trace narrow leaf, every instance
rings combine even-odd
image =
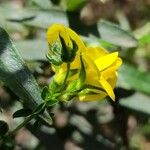
[[[47,86],[45,86],[42,91],[42,92],[41,96],[43,100],[47,100],[46,99],[49,93],[49,90]]]
[[[150,33],[146,35],[139,39],[139,42],[143,45],[149,44],[150,42]]]
[[[50,107],[56,105],[58,102],[58,100],[50,100],[48,101],[47,102],[47,106]]]
[[[13,118],[23,117],[27,117],[27,116],[31,115],[32,111],[29,109],[21,109],[17,111],[13,114]]]
[[[9,15],[10,17],[8,17],[9,21],[10,19],[12,20],[13,18],[14,22],[20,22],[24,24],[25,25],[31,26],[34,27],[46,29],[51,25],[54,23],[61,23],[65,25],[66,25],[70,24],[68,23],[67,14],[65,12],[56,10],[52,10],[52,9],[48,11],[42,11],[34,9],[24,9],[23,8],[22,13],[21,13],[16,17],[12,17],[11,18],[11,14]],[[29,18],[29,16],[33,17],[33,19],[22,21],[23,19],[27,17],[28,16]]]
[[[23,26],[21,25],[26,25],[39,28],[46,29],[52,24],[55,23],[61,23],[65,25],[69,25],[68,18],[67,20],[67,15],[64,11],[58,10],[53,9],[55,8],[49,9],[49,11],[45,11],[36,9],[25,9],[17,10],[12,8],[10,9],[4,7],[0,7],[0,20],[2,17],[2,22],[0,22],[0,27],[1,25],[7,29],[7,27],[8,25],[10,29],[12,28],[18,31],[23,30],[23,32],[26,32],[26,28]],[[21,23],[23,24],[19,24],[18,24],[18,22]],[[15,11],[15,16],[14,14]]]
[[[33,112],[33,114],[37,114],[41,113],[45,111],[45,105],[46,104],[42,103],[38,106],[37,107]]]
[[[19,52],[24,59],[31,60],[47,60],[45,54],[47,53],[48,49],[47,42],[43,40],[24,40],[26,41],[21,41],[15,42],[16,46],[17,47]]]
[[[50,0],[41,0],[43,1],[39,0],[30,0],[32,1],[28,1],[34,6],[36,6],[42,9],[50,9],[52,5]]]
[[[70,11],[76,11],[82,7],[83,6],[85,5],[83,4],[87,4],[85,3],[89,1],[85,0],[67,0],[67,10]]]
[[[131,96],[126,98],[124,98],[119,101],[120,105],[128,109],[129,110],[140,112],[145,114],[150,115],[150,111],[149,107],[150,105],[150,101],[149,96],[147,96],[141,93],[136,93]]]
[[[129,64],[124,63],[121,67],[119,71],[119,78],[118,85],[123,88],[136,90],[137,91],[142,92],[148,94],[150,94],[150,74],[145,72],[143,72],[133,66]]]
[[[138,43],[137,42],[137,41],[133,35],[126,31],[122,29],[118,26],[109,22],[105,21],[100,21],[98,24],[98,30],[102,39],[113,44],[118,46],[130,48],[132,47],[136,47]]]

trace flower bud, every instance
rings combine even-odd
[[[56,41],[54,42],[56,43],[50,44],[49,42],[49,51],[47,55],[47,57],[51,64],[56,65],[57,66],[62,64],[63,62],[61,58],[61,48],[62,50],[61,45],[58,40]]]
[[[62,45],[61,56],[62,61],[68,63],[72,62],[74,59],[75,58],[78,47],[75,41],[71,39],[70,40],[72,44],[72,47],[68,47],[65,42],[63,38],[60,36],[58,37],[60,37],[61,45]]]
[[[55,24],[49,28],[47,34],[47,38],[49,46],[49,50],[47,56],[48,59],[52,65],[60,66],[63,62],[67,63],[71,63],[74,59],[78,50],[79,54],[80,52],[80,51],[85,49],[85,45],[84,44],[78,35],[73,31],[69,28],[64,26],[64,25],[59,24]]]

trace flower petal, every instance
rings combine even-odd
[[[102,75],[100,78],[100,81],[99,81],[102,86],[107,93],[114,102],[115,99],[115,95],[111,86],[104,78]]]
[[[100,71],[104,70],[105,69],[111,65],[116,61],[118,56],[118,52],[114,52],[114,53],[109,54],[99,58],[95,60],[95,63],[97,67],[99,70]]]
[[[79,100],[82,101],[92,101],[101,100],[107,96],[107,94],[106,93],[102,91],[101,93],[97,94],[93,94],[81,95],[79,96]]]
[[[64,26],[59,24],[55,24],[53,25],[48,28],[47,35],[47,41],[51,44],[52,44],[58,39],[59,35],[59,34],[64,28]]]
[[[119,58],[117,58],[116,62],[115,62],[108,68],[101,72],[101,74],[105,79],[106,80],[112,78],[114,78],[115,75],[117,70],[120,66],[122,64],[122,60]]]
[[[97,59],[98,58],[104,56],[108,54],[107,50],[103,49],[105,48],[99,47],[88,47],[85,53],[93,60]]]
[[[49,29],[48,27],[47,35],[47,39],[50,44],[52,44],[59,39],[59,36],[60,34],[65,41],[66,45],[70,47],[71,46],[71,42],[70,38],[76,42],[78,46],[80,52],[81,51],[85,51],[85,49],[86,49],[84,44],[82,40],[80,38],[74,31],[67,27],[62,24],[56,24],[52,25]]]

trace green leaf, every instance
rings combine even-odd
[[[120,99],[119,104],[120,102],[120,105],[129,109],[133,111],[136,111],[144,113],[150,115],[150,111],[149,107],[150,105],[150,101],[149,96],[147,96],[141,93],[135,93],[135,94],[129,97]]]
[[[75,90],[79,90],[77,88],[80,82],[80,80],[79,79],[75,79],[77,80],[72,80],[74,81],[70,82],[66,90],[68,93],[72,92],[70,93],[77,91]]]
[[[39,116],[41,117],[37,117],[37,119],[42,125],[51,126],[50,121],[46,120],[44,116]],[[51,123],[53,121],[50,115],[49,115],[49,111],[48,113],[49,117],[51,118]]]
[[[52,79],[49,85],[50,93],[53,94],[57,91],[58,91],[62,88],[61,87],[60,85],[56,83],[54,79]]]
[[[0,80],[1,80],[17,95],[18,95],[25,105],[30,108],[33,109],[39,105],[41,103],[42,103],[41,93],[39,88],[33,76],[18,53],[18,52],[14,45],[11,41],[9,37],[9,36],[4,29],[0,28]]]
[[[51,25],[54,23],[60,23],[66,25],[70,24],[68,23],[67,14],[66,16],[65,12],[56,10],[50,10],[46,12],[42,11],[33,11],[33,13],[35,16],[35,18],[31,20],[27,21],[24,21],[23,24],[30,26],[41,28],[46,29]]]
[[[33,115],[37,114],[42,113],[45,111],[45,103],[42,103],[38,106],[37,106],[33,112]]]
[[[42,91],[42,92],[41,96],[43,100],[47,100],[46,99],[49,93],[49,90],[47,86],[45,86]]]
[[[80,56],[80,60],[81,64],[80,62],[81,66],[79,76],[79,77],[81,84],[85,81],[86,77],[86,73],[84,63],[82,57],[83,56]]]
[[[25,108],[18,110],[13,114],[13,118],[23,117],[27,117],[27,116],[31,115],[32,111],[29,109],[23,109]]]
[[[67,0],[67,10],[70,11],[74,11],[79,9],[86,4],[87,0]]]
[[[8,132],[9,128],[6,122],[1,120],[0,121],[0,136],[3,136],[4,135]]]
[[[54,99],[56,100],[51,100],[47,101],[46,105],[49,107],[56,105],[58,102],[58,100]]]
[[[140,39],[146,35],[150,34],[150,22],[145,23],[147,24],[143,24],[145,25],[139,28],[134,31],[134,34],[137,39]]]
[[[1,6],[0,9],[0,26],[2,27],[10,33],[14,33],[15,32],[20,33],[24,36],[26,36],[28,33],[28,29],[24,26],[23,25],[18,23],[19,22],[11,22],[7,20],[8,18],[8,16],[12,16],[12,15],[14,11],[15,10],[13,10],[10,8],[6,8]]]
[[[18,22],[23,23],[23,24],[28,26],[35,27],[39,28],[46,29],[51,25],[54,23],[60,23],[66,25],[70,24],[68,22],[68,21],[66,13],[62,11],[56,10],[52,10],[52,9],[48,11],[41,11],[34,9],[36,10],[32,9],[24,9],[22,13],[18,14],[18,16],[11,17],[10,15],[9,20],[12,22]],[[23,19],[27,17],[32,17],[32,19],[24,20],[26,19]]]
[[[11,8],[11,9],[3,7],[0,7],[0,18],[2,18],[4,22],[3,25],[4,28],[5,26],[7,30],[7,28],[8,24],[10,29],[12,24],[12,27],[14,24],[14,28],[12,28],[16,30],[20,29],[21,31],[24,30],[25,30],[23,25],[45,29],[46,29],[51,25],[54,23],[60,23],[65,25],[69,25],[68,18],[67,19],[67,15],[64,11],[53,9],[48,10],[50,11],[44,11],[36,9],[24,9],[18,10]],[[1,24],[3,22],[0,22],[0,26]],[[21,23],[23,23],[22,24],[18,24]]]
[[[119,71],[119,79],[118,84],[119,86],[127,89],[131,89],[141,92],[148,94],[150,94],[150,74],[145,72],[143,72],[139,70],[131,65],[126,63],[124,63],[121,67]]]
[[[150,33],[146,35],[139,39],[140,44],[145,45],[145,44],[149,44],[150,42]]]
[[[128,32],[122,29],[118,26],[109,22],[105,21],[100,21],[98,24],[98,30],[102,39],[103,40],[104,40],[118,46],[129,48],[134,47],[136,47],[138,43],[137,42],[137,41],[133,35],[132,35]]]
[[[88,36],[90,37],[82,36],[81,37],[83,41],[84,41],[85,45],[89,47],[94,47],[92,46],[96,47],[94,46],[100,47],[98,46],[106,48],[108,51],[113,51],[119,48],[118,47],[118,46],[112,44],[97,37],[92,35]]]
[[[17,47],[19,52],[24,59],[29,60],[47,60],[46,58],[46,54],[48,51],[48,45],[46,41],[47,40],[41,40],[38,39],[34,40],[28,40],[15,42],[16,46]]]
[[[32,0],[28,2],[30,3],[34,6],[36,6],[42,9],[50,9],[52,5],[50,0],[41,0],[43,1],[39,0]]]

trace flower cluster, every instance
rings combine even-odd
[[[69,100],[77,96],[80,101],[90,101],[103,99],[104,97],[109,96],[113,100],[115,100],[115,96],[113,90],[116,84],[117,80],[117,71],[121,64],[122,64],[122,60],[118,56],[118,52],[108,53],[108,51],[101,47],[86,47],[83,42],[77,34],[69,28],[63,25],[59,24],[53,24],[48,30],[47,34],[47,38],[49,46],[49,51],[47,57],[52,65],[53,71],[54,69],[55,75],[53,81],[50,85],[50,90],[58,96],[60,100]],[[55,91],[54,89],[55,86]]]

